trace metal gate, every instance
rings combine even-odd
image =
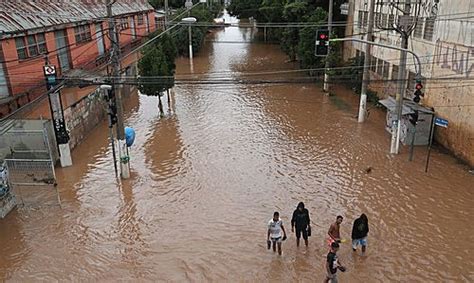
[[[7,145],[8,152],[4,157],[4,162],[6,166],[8,174],[8,183],[19,204],[40,206],[54,204],[60,204],[60,197],[56,185],[55,164],[58,158],[56,145],[52,136],[51,122],[42,120],[16,120],[13,126],[4,131],[0,137],[0,144]]]

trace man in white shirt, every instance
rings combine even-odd
[[[270,220],[268,224],[267,241],[268,245],[268,249],[270,249],[270,245],[273,244],[273,250],[275,253],[276,249],[277,244],[278,246],[278,254],[281,255],[282,253],[281,246],[281,242],[286,239],[286,232],[283,225],[282,221],[279,216],[279,212],[275,212],[272,219]]]

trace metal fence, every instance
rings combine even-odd
[[[55,164],[59,156],[53,134],[51,122],[47,120],[11,120],[11,123],[2,125],[0,129],[0,147],[1,145],[0,157],[6,164],[8,175],[8,183],[12,192],[17,198],[18,203],[24,205],[38,204],[42,205],[51,203],[51,197],[45,199],[43,195],[50,195],[60,205],[60,198],[56,187]]]

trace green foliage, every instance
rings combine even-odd
[[[169,35],[165,34],[160,39],[155,41],[147,48],[143,51],[143,55],[138,64],[140,74],[139,83],[139,89],[142,94],[153,96],[161,96],[164,91],[173,87],[174,85],[175,61],[177,54],[176,45],[174,41]],[[156,36],[157,32],[150,35],[150,39]]]
[[[300,32],[300,36],[298,44],[298,55],[300,63],[300,67],[304,69],[309,69],[320,68],[324,67],[324,62],[322,57],[315,57],[315,46],[316,34],[318,29],[315,25],[311,27],[302,28]],[[327,13],[321,8],[317,8],[310,14],[305,17],[305,21],[310,22],[317,23],[325,21],[327,17]]]
[[[191,10],[190,16],[196,18],[198,22],[212,22],[215,16],[221,11],[219,7],[215,8],[212,10],[207,9],[207,6],[201,5]],[[189,38],[188,37],[188,27],[184,26],[179,28],[179,30],[175,36],[175,39],[178,52],[179,55],[184,55],[188,53]],[[207,27],[192,26],[192,40],[193,52],[199,52],[203,44],[207,31]]]
[[[234,0],[228,5],[227,9],[230,15],[234,16],[240,19],[241,18],[246,18],[253,17],[256,19],[260,19],[261,17],[260,12],[259,14],[259,9],[262,4],[262,0]]]

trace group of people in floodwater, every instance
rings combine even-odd
[[[346,268],[341,263],[337,255],[341,243],[346,241],[340,237],[340,226],[343,220],[343,216],[338,215],[335,222],[329,227],[327,238],[327,242],[329,249],[326,260],[326,270],[327,274],[325,282],[337,283],[337,271],[345,272]],[[303,238],[306,246],[308,246],[308,237],[311,236],[311,229],[309,211],[305,207],[303,202],[300,202],[293,214],[291,221],[291,231],[296,233],[296,244],[299,248],[301,236]],[[282,242],[287,239],[285,228],[278,212],[274,212],[273,217],[268,223],[267,240],[267,248],[271,250],[272,246],[275,253],[278,248],[278,254],[282,255]],[[362,253],[365,253],[367,246],[367,238],[369,230],[368,220],[367,215],[363,214],[358,218],[354,220],[352,231],[352,248],[354,252],[357,251],[358,246],[361,246]]]

